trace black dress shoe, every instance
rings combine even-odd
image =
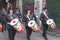
[[[47,35],[42,34],[43,38],[46,40],[48,40],[46,36]]]
[[[45,40],[48,40],[46,37]]]

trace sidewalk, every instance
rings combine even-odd
[[[40,29],[40,32],[36,33],[37,32],[32,32],[31,39],[32,40],[44,40],[44,38],[42,36],[42,31]],[[22,32],[24,33],[16,33],[15,38],[15,40],[27,40],[26,37],[26,31]],[[60,38],[52,35],[47,34],[47,36],[48,40],[60,40]],[[8,40],[7,37],[8,39],[7,35],[8,35],[7,31],[3,36],[3,33],[0,32],[0,40]]]
[[[60,29],[55,29],[57,30],[49,30],[48,29],[47,34],[52,35],[58,37],[60,37]]]

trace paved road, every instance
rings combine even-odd
[[[31,40],[44,40],[44,39],[41,34],[41,32],[37,33],[33,32],[31,36]],[[15,37],[15,40],[26,40],[26,32],[22,33],[17,33]],[[9,33],[5,32],[5,34],[4,34],[0,32],[0,40],[8,40],[8,34]],[[55,36],[49,35],[47,34],[48,39],[51,40],[60,40],[60,38],[59,38]]]

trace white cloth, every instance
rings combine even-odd
[[[46,17],[48,18],[47,14],[45,13],[47,12],[43,12]]]
[[[27,15],[27,17],[30,21],[29,15]]]

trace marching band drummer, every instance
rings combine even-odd
[[[10,24],[7,24],[7,28],[8,32],[9,40],[14,40],[15,35],[16,33],[16,31]],[[7,22],[10,23],[11,20],[15,18],[17,18],[17,17],[14,13],[13,9],[9,9],[7,17]]]
[[[36,18],[35,15],[32,14],[30,10],[26,10],[26,15],[25,13],[24,18],[26,29],[27,36],[27,40],[30,40],[30,37],[32,33],[32,29],[29,27],[28,26],[28,22],[31,20],[35,20],[36,22]]]
[[[42,23],[43,27],[43,31],[42,35],[44,38],[44,39],[48,40],[46,34],[46,32],[48,28],[48,26],[46,22],[48,18],[47,11],[48,11],[46,7],[44,8],[43,9],[43,10],[40,16],[40,19]]]

